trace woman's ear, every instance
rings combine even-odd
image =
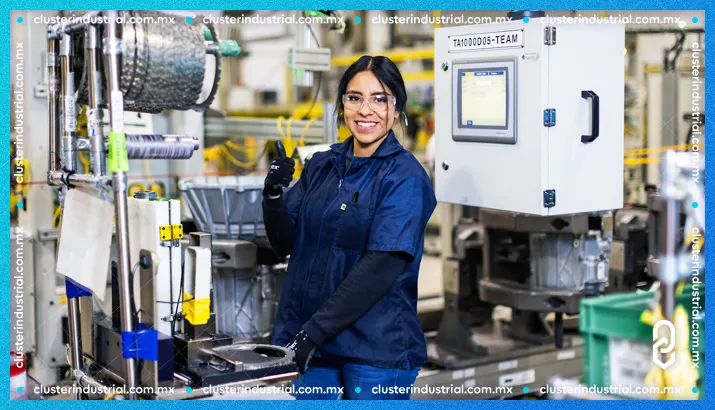
[[[399,114],[402,114],[404,116],[404,120],[405,126],[408,126],[408,119],[406,113],[402,112],[398,113],[396,113],[397,115],[396,117],[396,121],[399,122],[399,118],[398,120]]]

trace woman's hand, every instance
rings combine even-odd
[[[317,346],[308,336],[305,331],[301,330],[291,341],[286,347],[294,351],[295,354],[294,361],[297,365],[301,374],[305,374],[308,368],[309,363],[315,351]]]
[[[270,166],[270,170],[265,180],[265,187],[264,192],[268,197],[279,197],[282,191],[281,186],[287,187],[293,179],[293,175],[295,171],[295,162],[292,158],[282,157],[278,157],[273,160]]]

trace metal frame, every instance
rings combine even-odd
[[[80,186],[103,191],[110,187],[110,179],[106,172],[106,162],[99,104],[101,95],[98,66],[99,40],[97,26],[82,23],[70,25],[55,25],[47,27],[47,59],[49,83],[49,143],[47,180],[49,185],[61,186],[63,193],[71,186]],[[91,158],[90,174],[84,175],[74,173],[78,138],[74,132],[75,116],[75,97],[71,33],[84,32],[90,71],[89,87],[92,135],[89,139]],[[121,333],[134,332],[132,319],[130,269],[130,251],[127,206],[127,178],[125,170],[120,169],[113,172],[111,178],[116,214],[116,239],[118,247],[121,320]],[[120,82],[120,66],[121,40],[117,19],[119,11],[107,10],[100,12],[88,12],[89,16],[101,13],[109,19],[103,25],[102,53],[105,59],[104,69],[107,75],[107,98],[111,133],[124,134],[124,98]],[[83,347],[90,346],[92,341],[83,336],[83,326],[91,323],[90,311],[81,316],[82,306],[91,311],[91,304],[87,304],[88,297],[70,297],[68,304],[68,315],[70,334],[71,367],[75,383],[101,384],[82,372],[84,368]],[[123,359],[128,399],[136,399],[137,395],[133,391],[139,384],[136,371],[136,359]],[[59,55],[60,68],[58,76],[56,51]],[[167,147],[179,139],[167,139]],[[215,51],[218,60],[221,52]],[[78,399],[87,398],[79,395]]]
[[[279,138],[276,119],[245,118],[235,117],[209,117],[207,116],[205,120],[205,137],[208,139],[227,139],[233,137],[243,137],[250,136],[258,138],[276,139]],[[326,138],[325,123],[324,119],[311,122],[303,138],[305,143],[310,144],[317,144],[325,142]],[[310,120],[296,120],[291,122],[291,128],[295,130],[299,130],[302,135],[303,130]],[[299,133],[294,139],[298,140],[301,137]]]
[[[556,375],[567,378],[577,378],[583,375],[583,340],[577,337],[569,339],[571,345],[561,349],[546,345],[524,349],[517,349],[500,354],[491,354],[485,357],[475,359],[461,368],[445,370],[422,370],[413,385],[418,388],[464,388],[464,393],[460,394],[453,390],[446,394],[412,394],[411,400],[463,400],[507,398],[524,395],[524,386],[533,392],[547,385],[550,378]],[[491,391],[483,390],[478,394],[468,395],[465,390],[470,387],[490,388]],[[490,345],[501,343],[499,337],[483,344]],[[479,339],[480,345],[484,341]]]

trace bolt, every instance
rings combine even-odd
[[[449,165],[447,161],[444,161],[442,164],[442,168],[445,170],[448,170],[449,169]]]
[[[150,262],[149,258],[145,255],[142,255],[140,258],[140,266],[144,269],[148,269],[150,266]]]
[[[447,71],[449,67],[449,66],[448,62],[444,61],[446,62],[443,62],[441,68],[442,66],[443,71]]]

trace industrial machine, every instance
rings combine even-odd
[[[617,209],[623,207],[623,103],[624,25],[546,24],[533,17],[528,23],[518,19],[510,23],[442,28],[435,31],[436,192],[438,201],[536,215],[559,215]],[[580,68],[573,68],[576,60]]]
[[[517,16],[511,23],[441,28],[435,34],[435,92],[436,130],[435,185],[437,200],[461,206],[468,219],[460,221],[451,238],[451,250],[443,251],[445,310],[439,333],[428,341],[430,361],[443,370],[423,373],[416,384],[435,385],[461,384],[500,387],[485,394],[483,398],[509,396],[504,389],[512,388],[512,395],[546,385],[550,376],[577,377],[582,373],[582,339],[564,334],[570,316],[578,315],[580,299],[612,290],[609,275],[614,226],[613,211],[623,207],[623,55],[624,25],[552,24],[538,11],[528,16]],[[509,315],[497,315],[497,306],[511,307]],[[579,70],[574,69],[573,61],[579,61]]]
[[[212,234],[214,251],[213,266],[214,302],[217,321],[217,331],[244,340],[269,340],[285,273],[286,262],[276,256],[266,238],[262,212],[263,176],[241,176],[204,177],[187,179],[180,182],[180,188],[184,199],[192,213],[194,222],[199,230]]]
[[[678,153],[670,150],[663,155],[661,166],[661,185],[659,191],[650,195],[648,201],[650,215],[649,220],[649,254],[647,265],[649,275],[659,280],[662,295],[661,300],[662,315],[666,319],[672,321],[675,307],[675,285],[685,279],[691,280],[694,285],[704,283],[704,278],[700,278],[700,272],[705,272],[705,260],[700,256],[704,249],[705,216],[703,204],[705,199],[704,184],[704,157],[695,153]]]
[[[212,278],[213,266],[230,263],[234,268],[257,269],[257,247],[249,242],[239,249],[233,244],[211,243],[216,231],[184,233],[179,201],[159,197],[153,192],[141,191],[127,197],[128,159],[161,159],[182,160],[190,158],[199,145],[196,137],[173,135],[131,135],[125,134],[124,111],[156,113],[166,110],[206,110],[218,89],[222,56],[235,55],[239,49],[235,43],[220,41],[213,27],[197,19],[172,23],[168,15],[157,12],[90,11],[74,23],[52,25],[47,28],[49,135],[48,185],[60,187],[63,206],[83,204],[87,223],[96,225],[85,232],[88,239],[116,237],[117,257],[111,264],[111,313],[92,306],[97,299],[103,300],[110,255],[103,250],[104,242],[80,238],[73,244],[83,220],[70,206],[65,211],[60,236],[57,270],[65,279],[68,302],[68,354],[74,384],[94,387],[123,386],[127,398],[194,398],[212,394],[195,388],[289,381],[298,375],[289,350],[275,346],[249,343],[233,334],[226,334],[218,324],[226,312],[220,309],[222,285]],[[88,105],[88,140],[78,138],[75,132],[77,105]],[[77,160],[79,150],[89,152],[90,165],[88,174],[78,173]],[[115,218],[93,219],[108,208]],[[105,134],[101,121],[106,110],[110,131]],[[151,19],[167,24],[143,24]],[[77,399],[94,398],[78,393]],[[111,219],[117,220],[113,234]],[[79,266],[76,257],[85,257]],[[80,256],[75,246],[86,252]]]

